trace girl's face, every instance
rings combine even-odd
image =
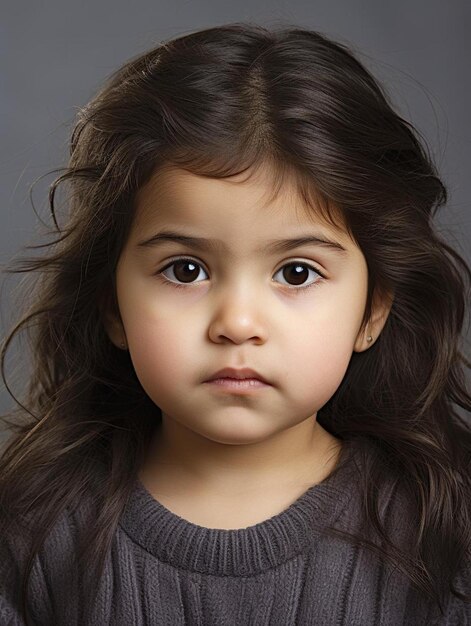
[[[163,418],[216,443],[239,444],[260,442],[315,417],[318,410],[330,399],[342,381],[353,351],[367,349],[365,333],[358,335],[367,296],[367,266],[361,250],[344,234],[308,215],[292,192],[286,188],[272,204],[263,205],[264,194],[271,191],[268,178],[238,182],[197,177],[179,169],[157,174],[138,194],[133,227],[117,268],[117,294],[121,320],[110,327],[109,335],[118,347],[125,340],[138,378],[147,394],[162,411]],[[236,394],[204,381],[223,367],[255,369],[271,384],[250,393]],[[275,249],[273,241],[320,236],[336,242],[336,246],[304,244],[288,249]],[[149,241],[165,230],[206,241],[199,246],[168,239]]]

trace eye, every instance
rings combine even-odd
[[[292,288],[299,290],[300,289],[306,289],[312,286],[316,286],[325,279],[324,275],[315,267],[303,262],[296,262],[296,261],[284,265],[281,269],[277,271],[275,275],[281,272],[284,279],[294,280],[295,284]],[[311,282],[306,285],[299,285],[309,277],[309,272],[313,272],[319,276],[320,278],[314,282]]]
[[[202,268],[201,264],[190,258],[181,258],[172,261],[156,273],[157,277],[167,283],[171,283],[173,287],[182,288],[195,283],[194,279],[199,277]],[[309,288],[317,285],[325,280],[325,276],[316,267],[304,262],[294,261],[286,264],[274,274],[282,273],[282,277],[286,280],[292,280],[296,284],[286,283],[291,289],[296,291]],[[310,272],[316,273],[319,278],[305,285],[301,284],[308,278]],[[172,277],[165,274],[169,269]]]
[[[180,281],[184,283],[189,283],[193,282],[192,279],[198,278],[199,274],[198,268],[202,269],[200,264],[192,259],[179,259],[168,264],[163,270],[157,273],[164,275],[163,276],[172,283],[176,283],[176,288],[184,285],[179,285],[177,281]],[[165,274],[169,269],[171,274],[173,274],[173,277]]]

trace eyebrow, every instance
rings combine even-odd
[[[348,254],[347,249],[337,242],[317,233],[313,233],[298,237],[285,239],[278,239],[270,240],[258,250],[258,252],[267,253],[282,253],[304,245],[311,245],[325,248],[343,256]],[[225,246],[220,240],[216,240],[192,236],[169,230],[165,230],[155,234],[149,238],[138,242],[137,247],[143,249],[156,247],[169,241],[178,243],[204,251],[217,251]]]

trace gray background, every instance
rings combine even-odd
[[[470,173],[471,137],[469,118],[471,107],[469,66],[471,57],[470,3],[465,0],[427,1],[396,0],[392,2],[349,0],[293,0],[286,2],[252,0],[248,2],[167,1],[135,0],[131,3],[122,0],[70,1],[10,0],[0,5],[0,254],[2,266],[15,256],[22,255],[22,246],[37,242],[39,223],[29,200],[29,188],[35,180],[66,163],[68,141],[76,111],[87,102],[108,75],[124,62],[162,40],[202,28],[234,21],[251,21],[267,26],[292,25],[316,29],[352,48],[363,62],[386,86],[399,112],[425,136],[450,195],[449,203],[437,220],[438,227],[448,241],[471,263],[470,237],[471,225],[470,201],[471,189]],[[7,382],[14,392],[21,393],[20,383],[28,374],[28,364],[21,356],[21,344],[14,343],[7,355]],[[1,275],[1,339],[15,320],[12,304],[13,291],[21,277]],[[33,199],[37,212],[48,224],[47,190],[55,175],[49,174],[34,186]],[[1,381],[0,394],[0,413],[14,406]],[[466,328],[466,352],[469,358],[469,332]],[[18,376],[18,383],[11,378],[13,364]]]

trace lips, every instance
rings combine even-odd
[[[257,379],[267,384],[270,384],[261,374],[254,370],[250,368],[245,368],[239,369],[227,367],[226,368],[220,369],[209,378],[208,378],[206,382],[222,378],[229,378],[242,380],[243,379]]]

